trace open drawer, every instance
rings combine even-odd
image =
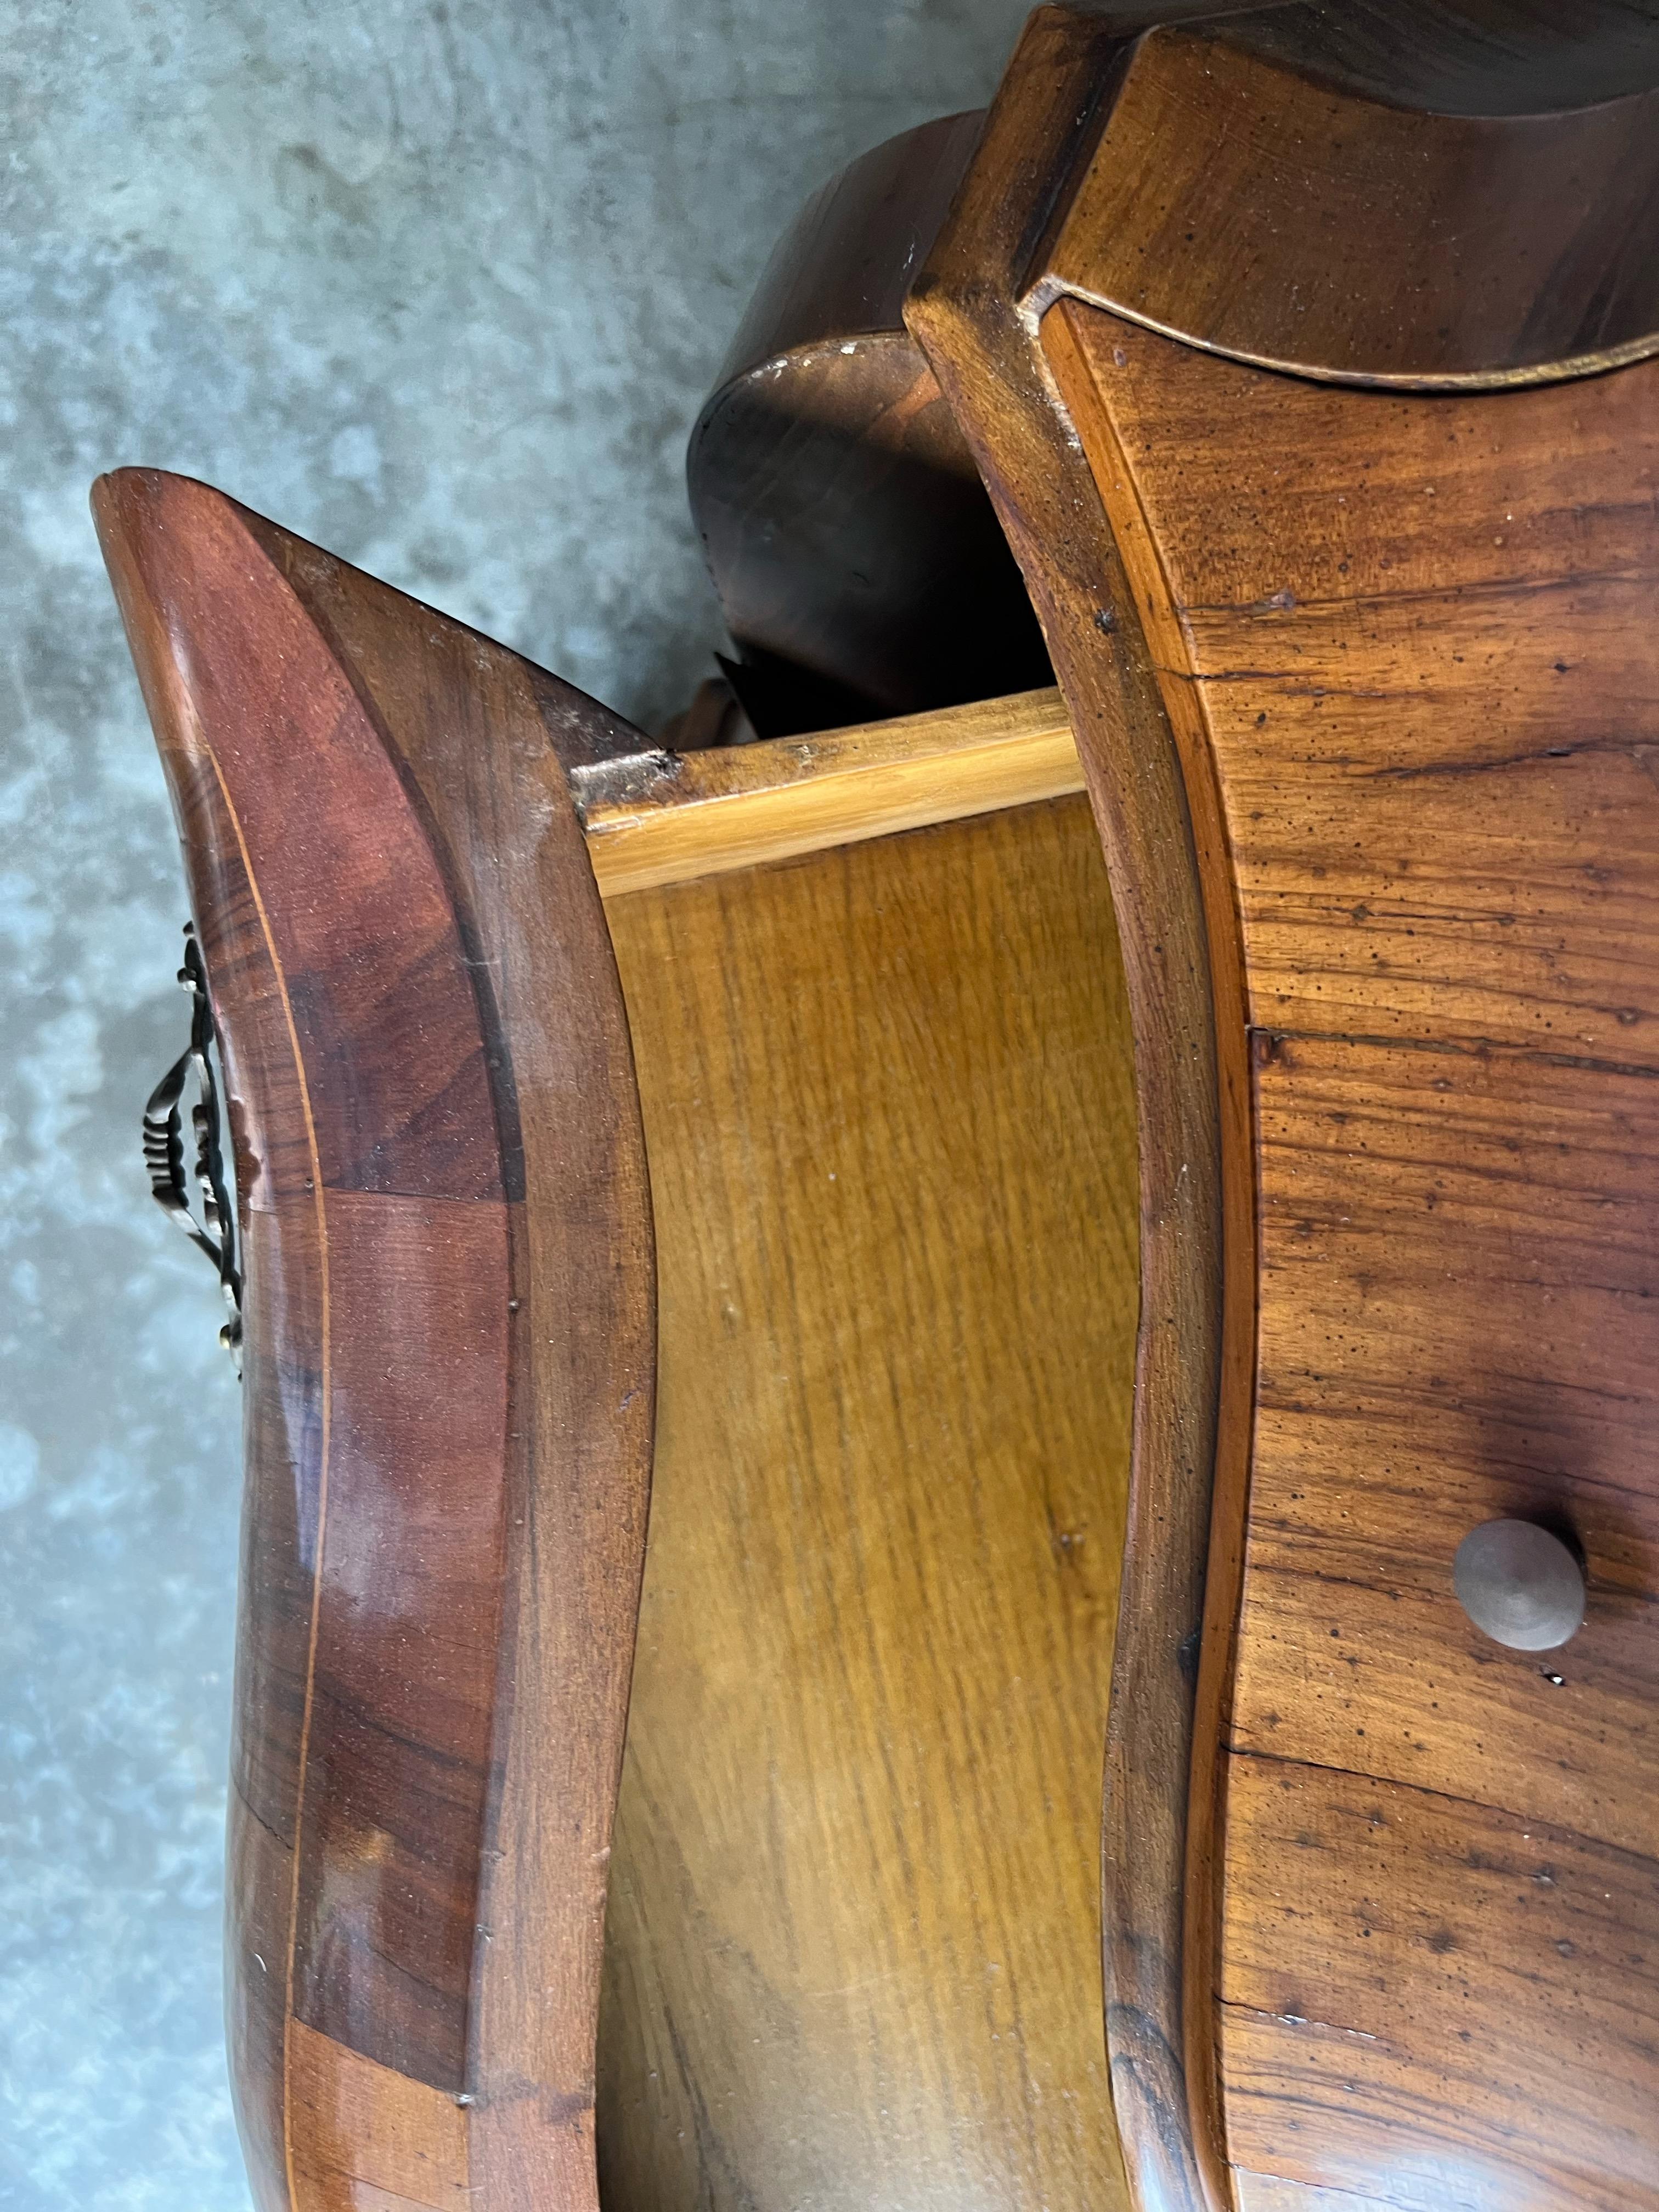
[[[671,757],[542,672],[185,480],[130,471],[100,486],[97,511],[173,790],[227,1081],[246,1277],[246,1480],[228,1942],[234,2077],[255,2188],[273,2208],[591,2205],[599,2172],[613,2204],[1123,2201],[1107,2074],[1100,1964],[1099,1813],[1127,1501],[1138,1281],[1133,1101],[1122,972],[1101,855],[1060,695],[1048,691],[828,735]]]

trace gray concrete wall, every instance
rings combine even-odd
[[[771,242],[805,193],[858,150],[917,120],[987,98],[1024,11],[1021,0],[0,0],[5,130],[0,143],[0,2204],[26,2212],[226,2212],[247,2203],[228,2110],[219,2020],[219,1924],[240,1416],[209,1271],[147,1201],[137,1145],[142,1099],[182,1043],[185,1003],[173,983],[185,905],[171,819],[85,507],[89,480],[109,465],[142,461],[200,475],[376,574],[499,636],[640,720],[657,720],[682,703],[720,633],[684,505],[686,431]]]

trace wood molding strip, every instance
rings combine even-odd
[[[1236,1594],[1236,1545],[1212,1534],[1235,1528],[1242,1515],[1251,1366],[1250,1303],[1228,1292],[1247,1276],[1253,1243],[1249,1149],[1237,1141],[1249,1097],[1242,1030],[1231,1022],[1240,967],[1230,902],[1208,901],[1200,862],[1214,823],[1210,793],[1188,788],[1188,763],[1165,709],[1136,598],[1081,449],[1042,356],[1030,293],[1032,260],[1103,130],[1127,49],[1112,27],[1049,7],[1034,15],[1010,66],[955,208],[913,290],[906,318],[965,431],[1030,589],[1069,710],[1107,857],[1123,949],[1134,1036],[1140,1160],[1141,1309],[1129,1522],[1112,1687],[1103,1828],[1105,2027],[1117,2116],[1131,2185],[1145,2212],[1204,2212],[1230,2202],[1214,2101],[1212,2029],[1207,1992],[1212,1876],[1192,1847],[1206,1842]]]

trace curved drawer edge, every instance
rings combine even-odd
[[[255,2193],[263,2208],[401,2205],[593,2204],[593,2056],[610,1826],[619,1769],[648,1498],[654,1360],[653,1262],[640,1115],[620,988],[566,766],[641,742],[605,710],[514,655],[185,478],[131,469],[100,480],[93,506],[172,791],[225,1065],[246,1278],[246,1488],[233,1771],[227,1982],[233,2081]]]

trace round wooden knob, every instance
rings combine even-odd
[[[1551,1650],[1565,1643],[1581,1626],[1586,1607],[1583,1568],[1567,1546],[1544,1528],[1527,1521],[1503,1518],[1477,1527],[1462,1542],[1455,1557],[1454,1575],[1456,1595],[1474,1623],[1493,1640],[1514,1649],[1532,1651]]]

